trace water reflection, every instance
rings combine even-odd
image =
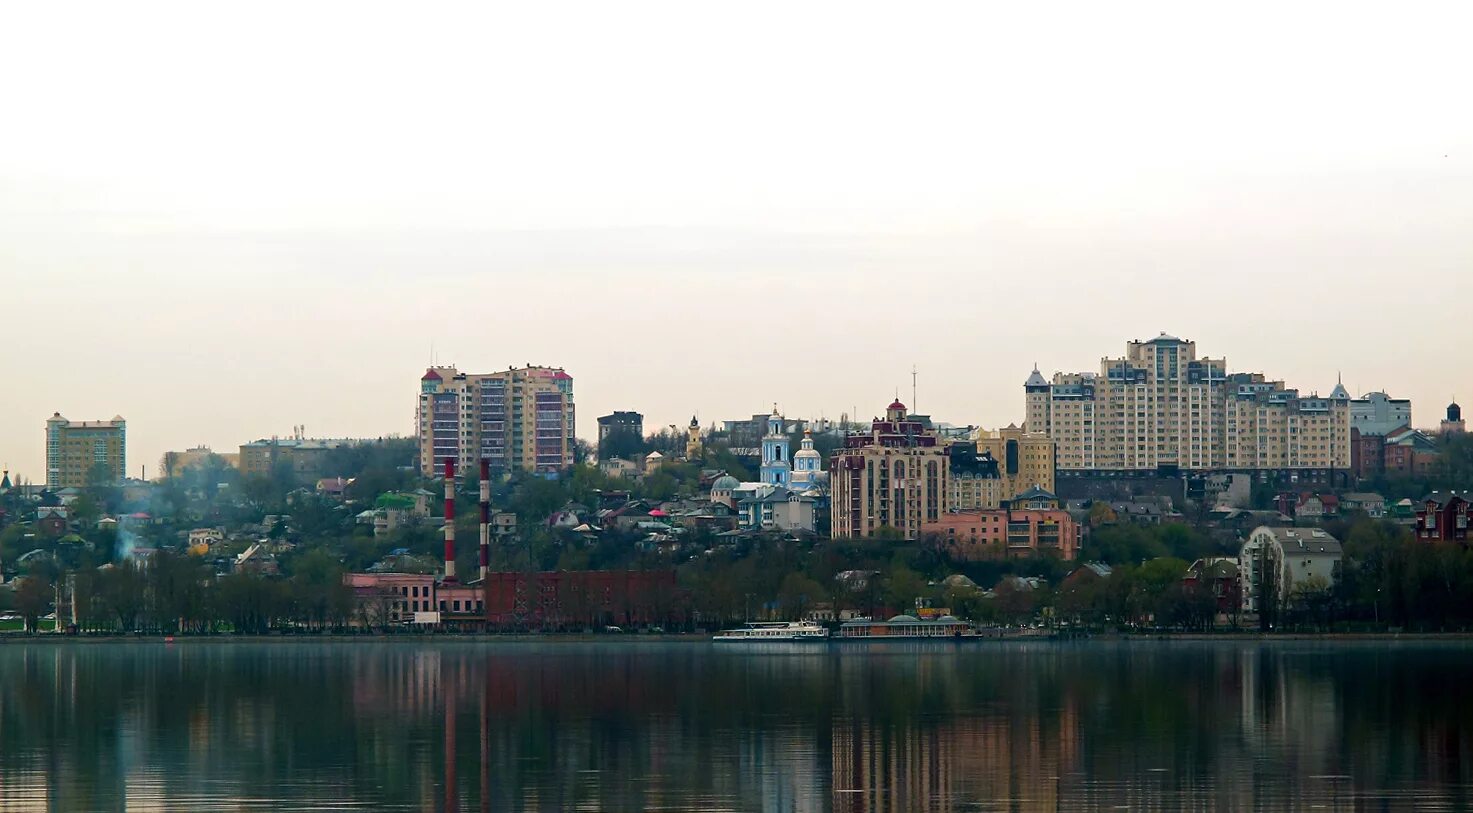
[[[1052,643],[809,648],[760,654],[685,644],[555,645],[397,642],[366,644],[180,642],[0,646],[0,810],[723,810],[810,811],[1178,809],[1468,809],[1473,722],[1463,691],[1473,676],[1473,650],[1462,644],[1056,644]]]

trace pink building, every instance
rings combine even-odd
[[[1081,530],[1068,512],[1057,508],[1037,509],[968,510],[945,513],[938,520],[923,524],[922,533],[954,558],[970,560],[1029,557],[1043,555],[1073,560],[1077,554]]]
[[[473,623],[479,627],[484,617],[484,594],[480,585],[440,581],[432,574],[386,573],[348,573],[343,579],[354,592],[360,619],[369,626],[414,623],[417,613],[439,613],[440,623],[462,625]]]

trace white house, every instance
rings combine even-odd
[[[1244,612],[1258,613],[1263,571],[1274,567],[1279,575],[1274,581],[1276,599],[1281,605],[1292,592],[1295,585],[1313,577],[1320,577],[1330,586],[1334,585],[1339,575],[1342,547],[1336,538],[1319,529],[1260,526],[1252,532],[1242,546],[1238,559]]]

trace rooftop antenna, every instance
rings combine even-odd
[[[915,364],[913,364],[912,373],[912,401],[910,405],[910,410],[913,414],[918,411],[917,402],[917,368]]]

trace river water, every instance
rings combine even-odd
[[[825,645],[753,650],[698,643],[495,643],[417,640],[355,643],[140,642],[0,645],[0,811],[34,810],[856,811],[1047,810],[1466,810],[1473,807],[1473,646],[1460,642],[1142,642]]]

